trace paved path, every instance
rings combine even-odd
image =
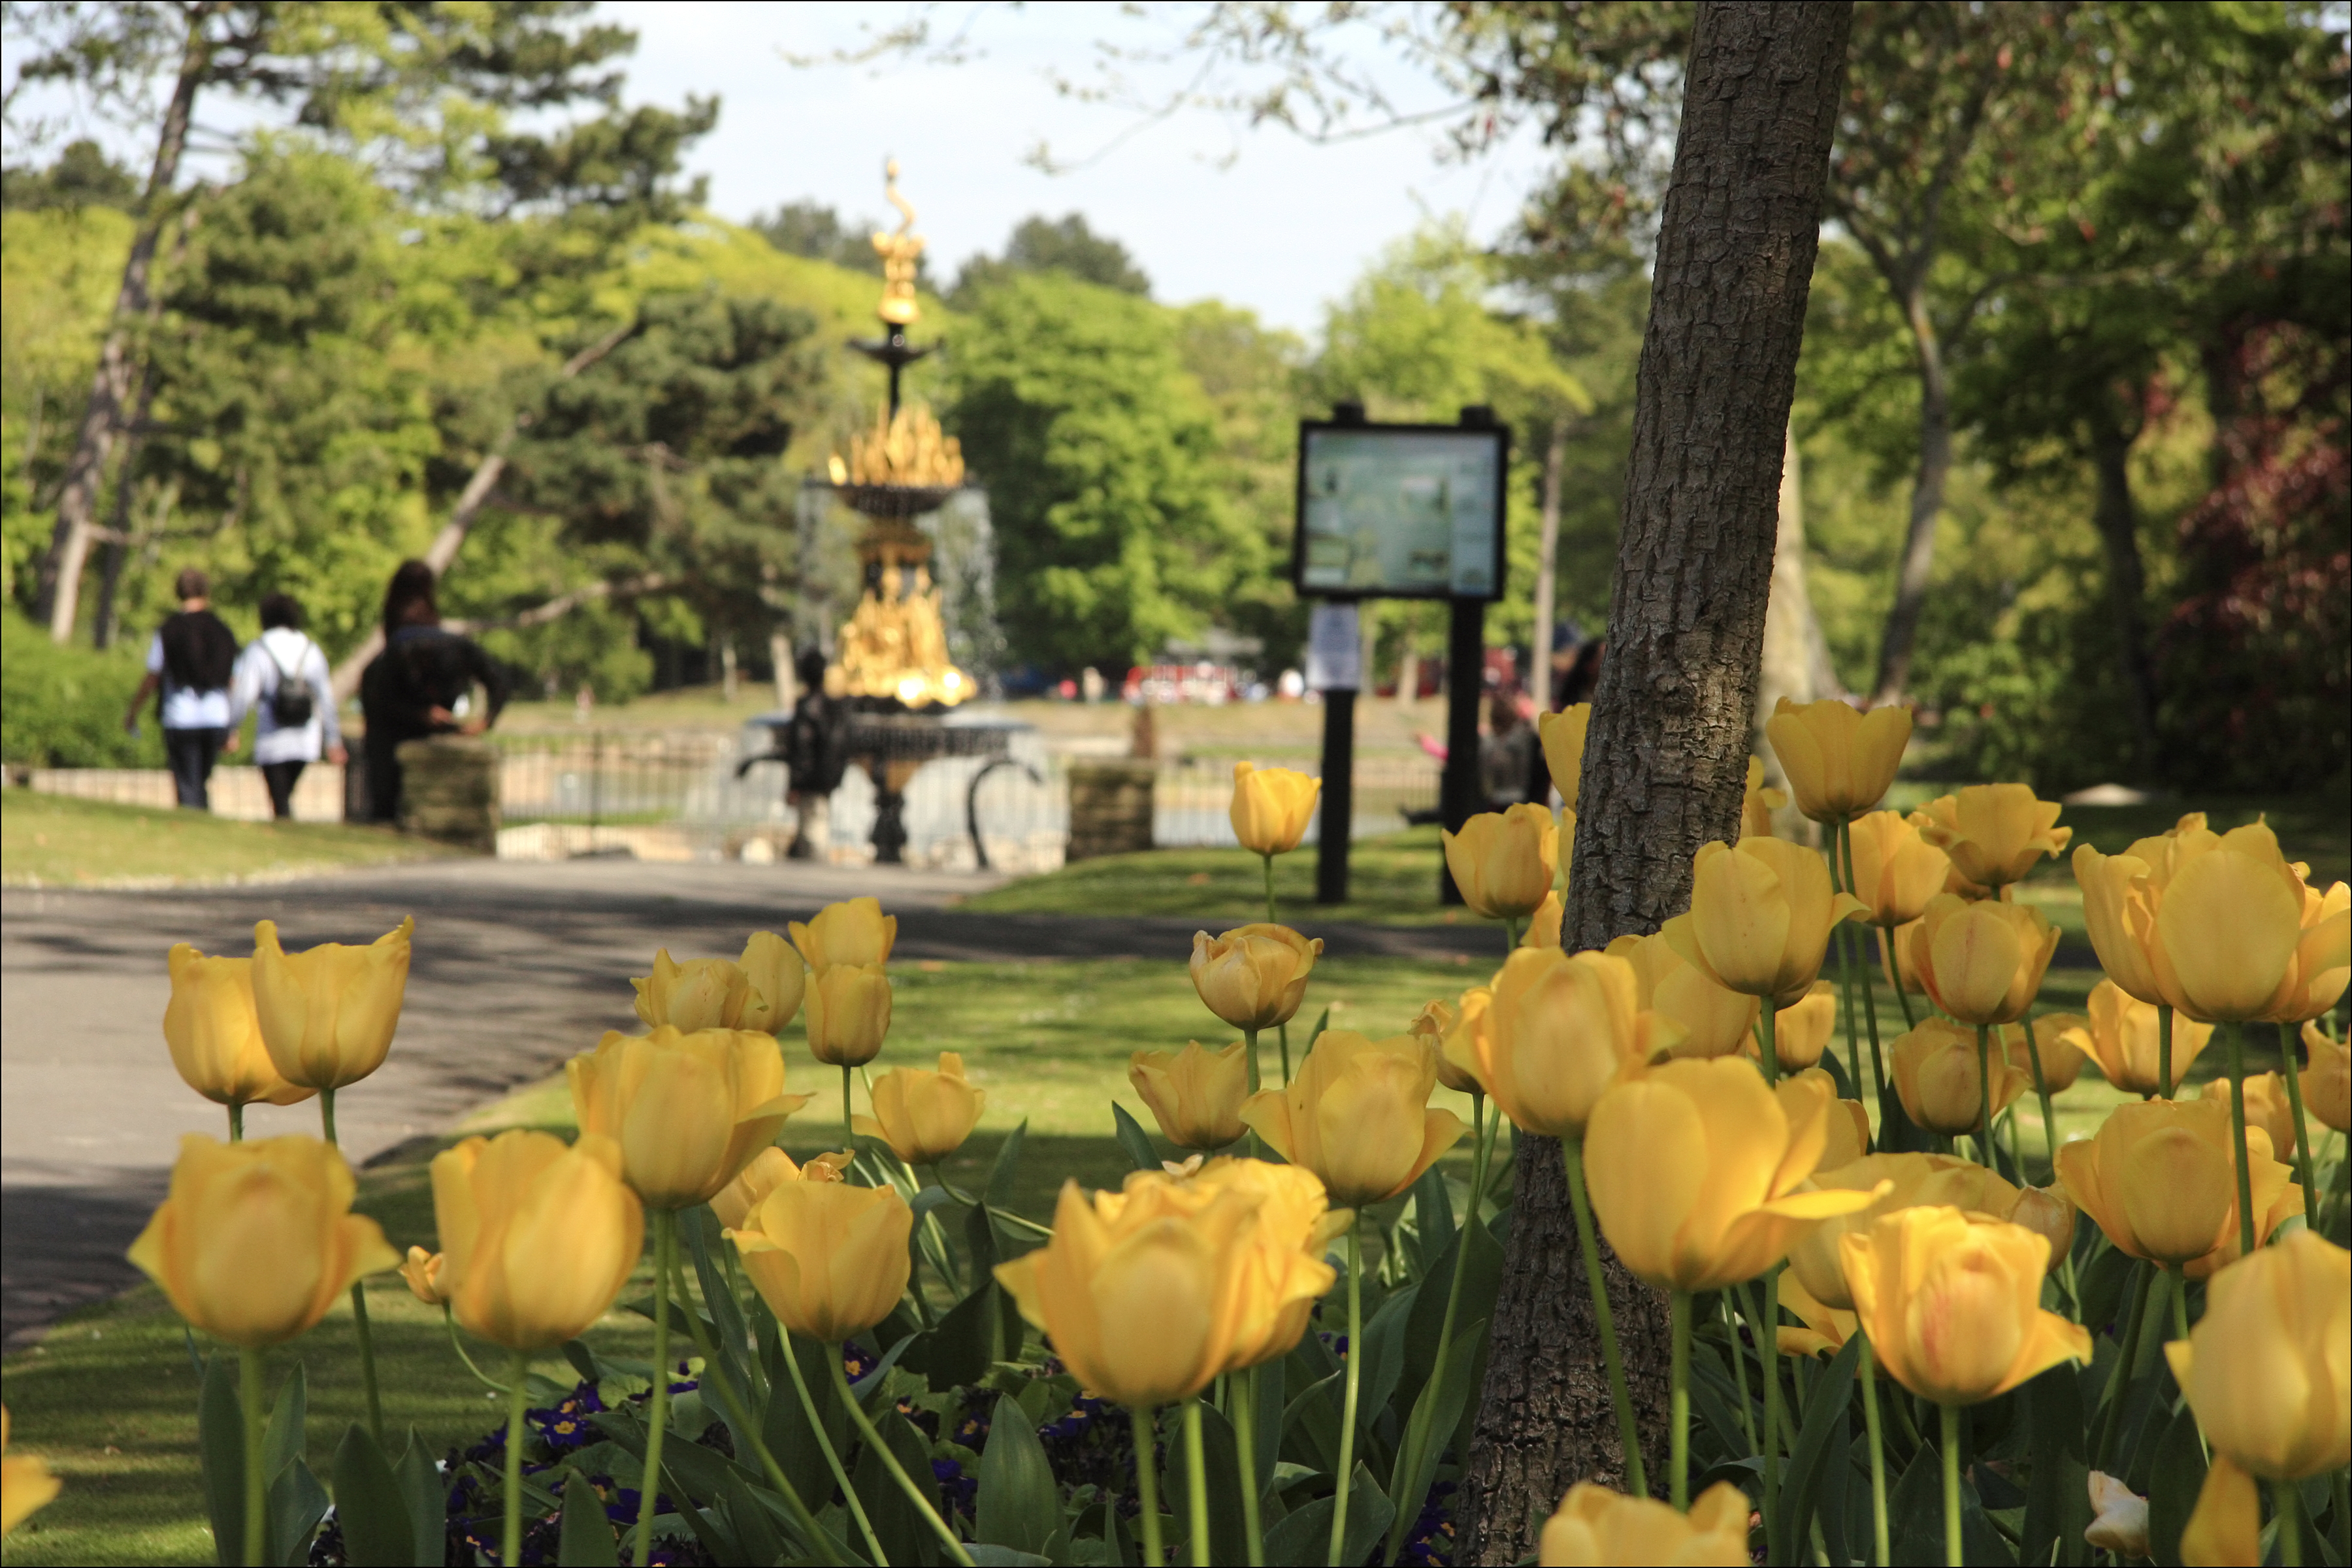
[[[374,869],[277,885],[131,893],[9,889],[0,895],[0,1327],[12,1344],[66,1310],[116,1291],[136,1279],[121,1253],[161,1196],[181,1132],[220,1133],[222,1112],[188,1091],[172,1069],[158,1026],[169,993],[163,957],[171,942],[188,940],[207,952],[247,952],[256,919],[277,919],[289,946],[372,940],[411,912],[419,921],[411,981],[399,1041],[384,1068],[338,1104],[341,1131],[353,1159],[363,1161],[418,1134],[436,1132],[487,1098],[549,1072],[604,1028],[635,1026],[625,975],[643,972],[657,945],[683,953],[732,953],[749,931],[804,918],[827,900],[873,892],[901,920],[898,953],[910,958],[1181,957],[1196,921],[986,915],[951,909],[948,900],[996,884],[971,874],[805,866],[664,866],[616,859],[558,863],[445,862]],[[1427,956],[1492,952],[1493,932],[1475,927],[1391,928],[1318,927],[1331,953]],[[249,1131],[316,1131],[313,1105],[250,1110]]]

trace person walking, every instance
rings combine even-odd
[[[182,609],[167,618],[151,640],[146,658],[146,673],[131,701],[123,721],[126,731],[137,735],[141,709],[160,688],[159,718],[179,807],[209,811],[208,779],[219,755],[238,749],[232,731],[230,687],[238,654],[237,637],[209,607],[209,580],[203,570],[190,566],[178,573],[173,588]]]
[[[307,765],[324,756],[339,765],[346,761],[326,657],[318,645],[302,631],[300,605],[286,593],[271,593],[263,598],[259,610],[263,631],[239,656],[231,687],[230,730],[239,730],[247,712],[257,713],[253,755],[268,792],[275,818],[291,820],[293,791]]]
[[[508,700],[510,683],[503,668],[472,640],[440,626],[434,570],[423,561],[410,560],[397,567],[388,585],[383,613],[386,646],[362,675],[360,695],[366,728],[364,751],[372,819],[397,822],[403,779],[396,751],[403,742],[441,734],[480,735],[493,723]],[[458,710],[476,684],[484,689],[487,711],[461,716]]]

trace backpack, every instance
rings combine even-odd
[[[264,640],[260,645],[279,676],[277,685],[269,700],[269,709],[275,726],[287,729],[301,728],[310,723],[315,709],[313,694],[308,683],[300,678],[300,667],[304,660],[298,659],[296,671],[290,674]],[[310,646],[306,641],[305,653]]]

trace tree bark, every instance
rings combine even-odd
[[[1938,335],[1927,305],[1923,269],[1903,302],[1914,341],[1921,393],[1919,456],[1911,500],[1906,545],[1884,634],[1873,703],[1880,706],[1901,700],[1907,685],[1920,616],[1932,574],[1935,535],[1951,461],[1952,435],[1948,380]]]
[[[41,563],[37,581],[37,613],[47,622],[53,643],[69,642],[78,619],[80,580],[88,558],[106,462],[121,430],[133,376],[130,340],[135,326],[149,313],[152,269],[163,216],[191,121],[193,104],[210,63],[210,45],[204,30],[213,7],[198,6],[192,13],[179,73],[160,129],[156,153],[142,202],[141,216],[124,268],[74,450],[60,488],[51,544]]]
[[[1541,480],[1538,557],[1534,599],[1534,633],[1531,642],[1530,693],[1538,713],[1551,711],[1552,684],[1552,639],[1555,619],[1556,564],[1561,503],[1561,487],[1568,427],[1565,418],[1553,420],[1547,445]]]
[[[1622,932],[1652,931],[1687,904],[1691,857],[1702,844],[1737,833],[1777,529],[1777,493],[1852,13],[1850,4],[1710,4],[1696,11],[1683,120],[1658,241],[1652,310],[1643,345],[1608,644],[1583,762],[1584,784],[1563,942],[1571,951],[1596,949]],[[1465,1481],[1464,1563],[1510,1563],[1532,1548],[1536,1528],[1575,1479],[1622,1484],[1622,1469],[1557,1142],[1531,1137],[1518,1142],[1513,1215],[1494,1325],[1490,1367]],[[1652,1477],[1663,1479],[1668,1350],[1664,1300],[1606,1257],[1610,1291]]]
[[[2137,516],[2127,468],[2134,432],[2127,432],[2105,407],[2092,412],[2092,445],[2096,480],[2095,522],[2106,555],[2109,597],[2125,689],[2130,705],[2138,764],[2149,779],[2161,780],[2162,756],[2157,724],[2158,692],[2145,626],[2146,578],[2137,536]]]
[[[1817,678],[1814,645],[1819,637],[1806,580],[1801,460],[1792,426],[1787,436],[1778,497],[1776,542],[1749,744],[1752,754],[1761,759],[1768,785],[1786,792],[1787,779],[1776,751],[1765,742],[1764,727],[1781,699],[1802,705],[1828,693]],[[1775,834],[1818,847],[1819,831],[1790,801],[1775,814]]]

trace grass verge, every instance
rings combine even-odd
[[[165,811],[10,789],[0,794],[0,878],[9,886],[78,888],[173,884],[289,876],[343,868],[443,858],[455,851],[387,828],[340,824],[232,822],[196,811]]]

